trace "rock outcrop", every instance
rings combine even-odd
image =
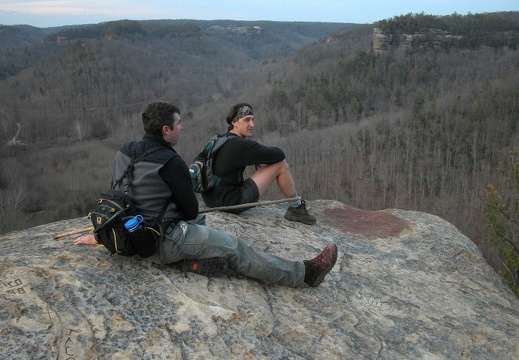
[[[403,33],[401,34],[395,35],[389,32],[386,32],[379,28],[375,27],[373,31],[373,49],[375,53],[382,53],[389,50],[395,50],[399,51],[409,49],[413,47],[419,47],[440,48],[444,47],[448,44],[456,44],[462,37],[458,35],[453,35],[439,29],[429,29],[425,32],[420,33],[408,34]]]
[[[215,212],[208,214],[208,225],[244,237],[257,249],[287,257],[311,258],[329,242],[335,242],[340,250],[337,264],[319,287],[294,289],[260,282],[230,273],[209,279],[189,272],[186,276],[172,268],[160,268],[141,258],[111,257],[103,247],[73,246],[72,236],[54,240],[53,235],[88,226],[88,220],[84,218],[62,221],[0,236],[1,261],[0,354],[2,358],[45,359],[333,359],[519,359],[519,301],[485,262],[476,246],[452,225],[438,217],[423,213],[395,210],[370,212],[357,210],[335,201],[314,201],[309,203],[310,211],[319,218],[316,226],[308,226],[283,220],[284,205],[257,207],[239,216]]]

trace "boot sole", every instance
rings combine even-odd
[[[296,218],[298,217],[285,216],[285,219],[289,221],[298,222],[303,223],[309,225],[314,225],[316,222],[316,220],[307,220]]]

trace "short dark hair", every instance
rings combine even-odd
[[[144,130],[146,134],[151,134],[159,136],[163,135],[162,134],[162,129],[163,125],[167,125],[173,128],[173,115],[177,112],[180,116],[180,111],[178,107],[172,104],[164,102],[156,102],[148,105],[142,114],[142,121]]]
[[[239,110],[245,106],[246,106],[250,107],[251,112],[252,111],[252,107],[250,104],[246,103],[240,103],[235,105],[230,109],[226,118],[226,122],[230,125],[228,127],[228,131],[229,131],[233,129],[233,127],[232,123],[238,113]]]

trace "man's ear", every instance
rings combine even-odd
[[[168,125],[163,125],[161,129],[162,136],[168,135],[166,134],[168,133],[170,129]]]

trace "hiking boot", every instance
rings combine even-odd
[[[223,272],[227,269],[228,265],[227,261],[223,258],[214,257],[216,258],[200,259],[187,259],[176,262],[171,264],[175,269],[182,271],[185,276],[185,272],[190,272],[209,277],[212,277],[218,275]]]
[[[334,244],[328,244],[316,257],[310,260],[304,260],[305,268],[305,273],[304,282],[313,287],[317,287],[323,280],[326,275],[328,274],[335,264],[337,259],[337,246]]]
[[[316,223],[316,218],[308,213],[306,206],[306,202],[303,200],[301,200],[301,204],[297,207],[289,207],[286,212],[285,217],[286,220],[300,222],[308,225],[312,225]]]

